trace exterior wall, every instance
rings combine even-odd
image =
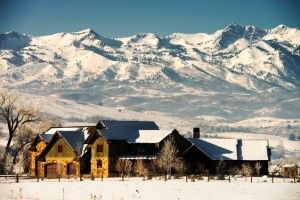
[[[67,165],[71,163],[74,163],[76,167],[76,176],[80,176],[80,165],[75,154],[71,148],[66,142],[63,138],[60,138],[52,147],[47,154],[45,158],[45,161],[39,161],[38,164],[38,173],[40,177],[44,177],[46,176],[45,171],[45,167],[49,164],[55,163],[59,166],[57,170],[57,173],[62,177],[68,177],[67,170]],[[62,145],[63,147],[63,151],[62,153],[58,153],[58,145]]]
[[[96,177],[108,177],[109,175],[109,145],[105,139],[100,137],[101,138],[97,138],[94,143],[90,145],[91,149],[91,174]],[[103,145],[103,152],[97,153],[97,145]],[[97,168],[97,160],[101,160],[102,162],[102,168]]]
[[[38,175],[36,173],[37,162],[36,161],[37,156],[40,155],[40,154],[46,146],[46,143],[44,141],[40,141],[36,146],[36,151],[31,151],[30,168],[30,173],[29,171],[30,176],[34,176]]]

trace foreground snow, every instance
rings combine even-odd
[[[248,178],[247,181],[243,178],[238,181],[234,181],[230,183],[227,181],[208,181],[185,182],[185,179],[171,180],[166,182],[162,180],[153,180],[143,181],[134,177],[124,181],[114,178],[110,178],[102,182],[99,180],[94,181],[86,180],[80,182],[77,180],[62,180],[62,183],[55,180],[39,182],[26,181],[24,180],[20,183],[0,183],[0,199],[62,199],[66,200],[85,199],[132,199],[190,199],[252,199],[290,199],[300,199],[299,183],[294,184],[287,181],[289,180],[276,179],[273,185],[268,178],[268,182],[263,182],[264,179],[254,179],[254,183],[250,183]]]

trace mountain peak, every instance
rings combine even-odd
[[[92,29],[90,28],[86,28],[88,29],[84,29],[80,31],[79,31],[75,33],[86,34],[95,34],[96,32]]]
[[[241,25],[236,23],[232,23],[228,25],[225,29],[225,30],[228,29],[241,29],[245,27]]]
[[[16,50],[20,49],[26,46],[30,43],[31,39],[31,37],[27,35],[23,34],[21,34],[15,31],[10,31],[12,32],[7,32],[3,34],[0,34],[0,49],[3,49]]]
[[[277,29],[285,29],[289,27],[284,24],[281,24],[276,27],[274,28]]]

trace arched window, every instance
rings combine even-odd
[[[102,160],[97,160],[97,168],[102,168]]]

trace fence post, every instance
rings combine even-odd
[[[210,180],[210,176],[209,178],[210,175],[208,170],[208,183]]]
[[[251,184],[252,182],[252,174],[251,176]]]
[[[80,175],[80,181],[83,181],[81,172]]]
[[[20,175],[16,174],[16,183],[19,183],[19,176]]]
[[[37,182],[39,182],[39,175],[37,175]]]
[[[274,173],[272,173],[272,183],[274,183]]]
[[[230,177],[230,173],[229,176],[229,184],[231,182]]]

